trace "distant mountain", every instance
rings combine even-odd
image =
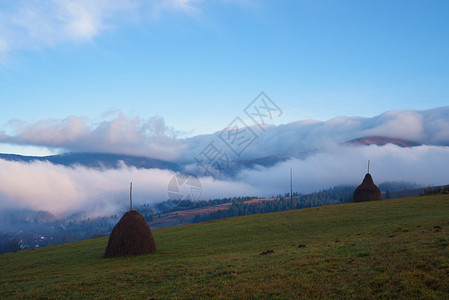
[[[376,145],[381,146],[389,144],[393,144],[402,147],[413,147],[423,145],[417,142],[402,140],[403,139],[385,137],[379,136],[370,136],[368,137],[357,138],[346,142],[345,144],[366,145]]]
[[[0,159],[11,161],[27,162],[42,161],[42,162],[47,161],[53,164],[68,166],[80,165],[85,167],[94,168],[116,168],[120,166],[120,162],[124,162],[127,166],[148,169],[154,168],[163,169],[167,169],[175,171],[179,171],[179,166],[175,163],[142,156],[136,156],[120,154],[98,153],[66,153],[64,154],[40,157],[32,156],[25,156],[10,154],[0,154]]]
[[[307,151],[309,152],[304,152],[284,153],[257,158],[245,160],[237,160],[230,162],[229,168],[225,169],[225,173],[231,176],[237,174],[240,170],[245,169],[251,169],[257,166],[260,166],[268,168],[273,166],[281,162],[296,158],[297,159],[303,159],[317,151]]]
[[[42,157],[36,156],[26,156],[11,154],[4,154],[0,153],[0,159],[9,161],[24,162],[28,163],[38,161],[45,162],[49,162],[56,165],[61,165],[69,167],[78,165],[83,167],[99,169],[101,168],[112,169],[119,168],[122,162],[128,166],[143,169],[161,169],[170,170],[176,172],[182,172],[185,165],[151,158],[147,157],[117,154],[101,153],[67,153]],[[299,153],[293,153],[273,155],[264,157],[246,160],[235,160],[229,162],[229,166],[225,171],[223,175],[233,176],[243,169],[249,168],[253,168],[257,165],[266,167],[270,167],[280,162],[295,158],[305,158],[309,153],[297,152]]]
[[[0,159],[11,161],[27,162],[40,161],[47,161],[54,164],[66,166],[73,166],[78,165],[90,168],[103,168],[112,169],[120,167],[121,162],[125,163],[127,166],[145,169],[160,169],[171,170],[177,172],[182,172],[186,164],[181,162],[178,163],[165,161],[142,156],[136,156],[121,154],[99,153],[66,153],[62,154],[41,157],[33,156],[24,156],[12,154],[0,154]],[[250,169],[257,166],[272,167],[278,163],[292,159],[305,159],[309,156],[320,151],[319,149],[311,149],[308,151],[299,151],[287,153],[281,153],[267,156],[251,158],[247,159],[231,160],[223,175],[233,176],[243,169]],[[341,144],[344,145],[354,145],[358,146],[375,145],[384,146],[382,145],[393,144],[402,147],[412,147],[422,145],[416,142],[393,138],[378,136],[365,137],[353,139]]]

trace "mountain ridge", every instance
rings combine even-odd
[[[147,169],[155,168],[162,169],[168,169],[174,171],[179,170],[179,166],[175,163],[166,161],[143,156],[138,156],[123,154],[105,153],[69,152],[55,155],[43,156],[26,156],[14,154],[8,154],[0,153],[0,159],[11,161],[31,162],[35,161],[48,162],[58,165],[69,166],[79,165],[91,168],[117,168],[120,166],[120,162],[124,162],[129,167],[133,167]]]
[[[374,145],[383,146],[388,144],[392,144],[397,146],[406,148],[411,147],[421,146],[422,144],[414,141],[410,141],[402,139],[396,138],[387,137],[379,136],[366,136],[368,137],[363,137],[350,140],[344,143],[344,144],[367,145]]]
[[[122,162],[129,167],[134,167],[144,169],[158,169],[169,170],[177,172],[182,171],[183,167],[181,163],[167,161],[144,156],[140,156],[124,154],[89,152],[67,152],[67,153],[45,156],[31,156],[15,154],[0,153],[0,159],[11,161],[25,162],[28,163],[36,161],[47,162],[58,165],[69,166],[79,165],[90,168],[95,168],[99,169],[106,168],[119,168]],[[226,172],[231,175],[243,168],[252,168],[257,165],[267,167],[271,167],[278,163],[291,159],[304,159],[308,156],[319,151],[318,149],[313,149],[306,151],[299,151],[286,153],[282,153],[265,156],[230,161],[230,166]],[[394,138],[378,136],[368,136],[366,137],[356,138],[339,144],[342,145],[348,145],[363,146],[374,145],[383,146],[388,144],[392,144],[401,147],[413,147],[423,145],[419,143],[398,138]]]

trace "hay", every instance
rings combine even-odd
[[[113,229],[110,235],[107,247],[104,256],[107,257],[115,257],[124,256],[145,254],[153,252],[156,250],[156,245],[149,226],[142,215],[136,211],[132,210],[125,213]]]
[[[381,198],[381,192],[379,188],[375,185],[373,180],[370,174],[368,173],[367,173],[361,185],[357,187],[358,188],[354,191],[353,198],[353,202],[363,202],[367,201],[380,200]]]

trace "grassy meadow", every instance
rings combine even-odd
[[[234,218],[191,225],[153,230],[158,249],[155,254],[111,259],[102,258],[108,238],[102,238],[0,255],[0,299],[17,298],[125,298],[159,299],[184,298],[323,298],[449,298],[449,195],[436,195],[361,203],[345,204]],[[275,252],[259,255],[268,250]]]

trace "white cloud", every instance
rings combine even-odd
[[[135,183],[136,202],[144,203],[165,200],[167,196],[165,185],[172,175],[170,171],[152,170],[140,170],[124,167],[114,170],[96,170],[78,166],[72,168],[56,165],[46,162],[23,163],[0,160],[1,171],[0,176],[0,208],[17,207],[24,207],[38,210],[42,209],[50,211],[56,214],[64,214],[85,211],[93,215],[97,214],[106,215],[126,206],[128,198],[127,189],[131,180]]]
[[[17,121],[11,123],[14,128],[14,135],[10,135],[0,132],[0,142],[11,144],[39,146],[65,149],[69,151],[82,152],[101,152],[126,154],[151,157],[166,160],[175,160],[183,149],[183,145],[176,139],[175,132],[166,126],[163,119],[155,117],[147,119],[125,117],[120,111],[104,117],[110,118],[96,123],[89,120],[74,116],[68,117],[63,120],[43,120],[33,124]]]
[[[46,162],[38,162],[28,163],[0,160],[0,209],[13,208],[24,208],[38,210],[46,210],[61,216],[79,212],[85,212],[92,216],[112,214],[128,205],[129,190],[129,182],[133,182],[133,201],[137,204],[162,202],[168,199],[168,184],[175,174],[171,171],[155,169],[138,169],[123,165],[117,169],[98,170],[79,166],[67,167]],[[244,195],[248,192],[256,195],[256,189],[243,183],[224,181],[213,182],[211,178],[202,178],[203,194],[204,199],[216,198],[226,195]]]
[[[0,63],[5,62],[10,55],[18,51],[41,49],[67,43],[80,43],[90,41],[107,30],[124,26],[136,21],[145,23],[149,17],[160,18],[164,13],[172,11],[180,11],[187,14],[196,14],[201,12],[201,4],[206,1],[198,0],[116,0],[112,1],[106,0],[15,0],[3,5],[0,11]],[[229,2],[223,0],[221,2]]]
[[[254,159],[282,153],[296,153],[325,148],[337,143],[343,143],[353,139],[370,136],[378,136],[394,138],[425,144],[449,146],[449,107],[442,107],[424,111],[389,111],[373,118],[351,117],[339,117],[324,122],[316,121],[299,121],[277,126],[271,126],[262,131],[254,125],[253,129],[259,137],[242,153],[241,157],[236,157],[231,151],[218,137],[219,132],[212,135],[202,135],[185,140],[187,150],[183,152],[182,157],[183,161],[192,161],[193,157],[198,154],[212,141],[220,148],[228,152],[231,159]]]
[[[200,0],[162,0],[164,1],[160,1],[160,6],[166,9],[179,9],[183,10],[187,12],[197,11],[198,8],[196,6],[199,2],[203,2]]]
[[[303,160],[293,159],[276,165],[270,168],[260,168],[252,170],[245,170],[238,175],[237,180],[245,182],[249,185],[258,187],[260,192],[267,194],[282,193],[287,192],[289,188],[289,169],[293,167],[294,179],[294,189],[301,192],[312,192],[342,184],[360,184],[366,172],[367,161],[371,160],[370,172],[377,184],[387,181],[403,181],[412,182],[424,185],[440,185],[449,184],[447,176],[447,166],[449,162],[449,147],[433,146],[424,146],[405,148],[389,144],[385,146],[349,146],[335,145],[310,156]]]
[[[27,50],[37,50],[65,43],[77,43],[89,41],[107,29],[112,27],[119,23],[135,10],[134,0],[119,0],[115,1],[99,0],[38,0],[32,1],[18,0],[9,2],[0,12],[0,63],[5,63],[9,57],[18,51]]]
[[[211,142],[222,150],[227,152],[231,160],[252,159],[285,153],[297,153],[326,148],[335,144],[343,143],[352,139],[375,135],[412,141],[423,144],[449,146],[449,106],[423,111],[390,111],[372,118],[350,117],[338,117],[325,122],[300,121],[282,125],[267,127],[265,132],[254,126],[253,130],[258,136],[252,144],[242,152],[241,157],[237,157],[219,137],[220,132],[208,135],[202,135],[186,139],[177,139],[174,129],[167,127],[163,119],[155,117],[147,119],[126,116],[119,112],[103,116],[103,120],[96,122],[75,116],[69,117],[63,120],[44,120],[31,124],[18,120],[10,121],[10,127],[14,129],[7,134],[0,130],[0,142],[19,145],[28,145],[53,148],[60,148],[76,152],[101,152],[148,156],[165,160],[185,162],[194,162],[194,158]]]
[[[366,136],[383,136],[395,138],[396,137],[400,137],[403,139],[413,141],[419,141],[423,140],[424,126],[429,124],[424,124],[424,115],[416,111],[389,111],[376,118],[377,123],[373,128],[367,129],[362,133]]]

